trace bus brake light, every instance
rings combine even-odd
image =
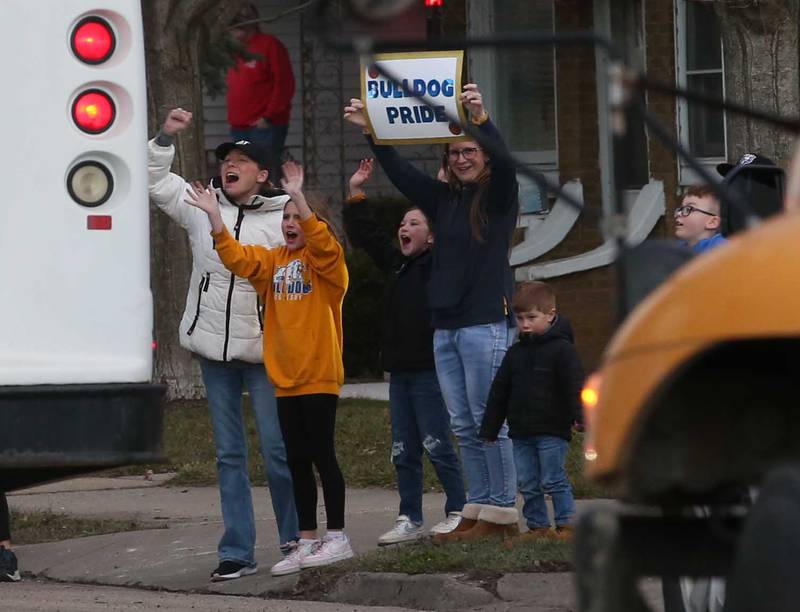
[[[72,106],[72,118],[79,129],[90,134],[98,134],[107,130],[115,120],[116,110],[113,100],[107,93],[101,90],[93,89],[82,92],[75,100]]]
[[[116,42],[115,36],[111,27],[104,19],[95,16],[82,19],[74,29],[70,41],[71,47],[76,57],[84,63],[96,65],[104,62],[109,59],[115,50]]]

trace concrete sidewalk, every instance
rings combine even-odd
[[[389,401],[389,382],[371,382],[369,383],[351,383],[343,385],[340,394],[340,398],[361,398]]]
[[[15,548],[25,574],[64,582],[133,587],[188,593],[210,593],[258,597],[282,598],[289,597],[298,577],[271,578],[269,567],[279,560],[276,523],[268,492],[263,486],[253,488],[257,533],[256,559],[260,571],[255,575],[224,583],[209,583],[209,574],[217,565],[216,549],[222,526],[217,487],[171,487],[168,474],[111,478],[78,478],[11,493],[8,497],[12,512],[43,510],[93,518],[134,519],[157,529],[104,535]],[[553,612],[567,612],[575,609],[572,574],[505,574],[497,584],[496,594],[452,575],[351,574],[337,584],[330,597],[335,601],[372,606],[399,606],[406,609]],[[347,489],[346,530],[357,555],[377,548],[377,537],[391,527],[396,517],[399,498],[395,490],[369,489]],[[388,400],[388,382],[344,385],[341,396]],[[444,498],[439,492],[424,495],[423,508],[428,528],[443,518]],[[649,580],[646,590],[654,610],[661,610],[659,583]],[[324,532],[324,509],[319,492],[321,525]],[[609,503],[604,501],[578,502],[579,511],[589,503]]]
[[[253,489],[258,537],[256,556],[260,571],[256,575],[224,583],[209,583],[208,576],[217,563],[216,547],[222,528],[217,487],[178,487],[162,486],[169,475],[155,475],[151,481],[141,477],[109,478],[78,478],[9,494],[12,512],[46,510],[84,517],[134,519],[159,528],[17,547],[22,570],[31,575],[67,582],[136,587],[170,591],[286,598],[296,583],[296,576],[272,578],[268,568],[280,559],[275,521],[267,489]],[[400,606],[412,609],[461,610],[524,610],[556,612],[575,609],[571,574],[530,574],[504,575],[497,587],[499,598],[479,586],[463,582],[458,577],[438,575],[411,576],[382,574],[356,574],[341,582],[333,594],[337,601],[359,604]],[[347,494],[347,531],[357,555],[376,548],[377,537],[391,526],[396,516],[398,499],[395,491],[376,489],[348,489]],[[423,497],[427,528],[442,518],[444,502],[442,494],[430,492]],[[658,587],[652,583],[647,590],[656,598]],[[324,522],[324,507],[319,510]]]
[[[59,542],[16,547],[22,569],[38,576],[71,582],[93,582],[106,585],[136,586],[176,591],[213,592],[256,595],[285,590],[293,584],[293,578],[278,580],[271,578],[268,568],[282,557],[278,549],[276,524],[267,489],[253,489],[258,536],[256,558],[260,571],[254,576],[230,582],[213,584],[208,581],[210,573],[217,565],[217,542],[223,530],[217,487],[163,487],[143,479],[81,478],[13,493],[8,496],[11,511],[45,510],[93,518],[135,519],[160,529],[104,535]],[[379,490],[349,490],[347,498],[347,521],[351,527],[348,531],[356,553],[374,548],[376,537],[392,525],[396,512],[397,499],[395,492]],[[441,516],[442,496],[427,496],[425,508],[432,522]]]

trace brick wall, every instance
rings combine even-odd
[[[599,158],[598,121],[594,50],[587,47],[563,47],[556,51],[558,138],[558,165],[561,182],[577,178],[583,183],[585,209],[564,241],[539,261],[570,256],[593,249],[604,241],[598,223],[602,206]],[[614,310],[614,285],[612,268],[606,267],[555,278],[548,281],[553,285],[558,297],[558,310],[572,323],[578,349],[588,372],[594,369],[613,330]],[[591,4],[578,0],[555,0],[556,31],[591,30],[593,26]]]
[[[645,0],[645,16],[647,73],[665,82],[675,83],[675,13],[673,3],[662,0]],[[650,236],[668,238],[672,236],[672,211],[677,204],[678,174],[676,154],[668,150],[652,135],[649,139],[649,151],[650,173],[653,178],[663,181],[666,198],[667,214],[658,224]],[[677,138],[676,115],[676,102],[674,98],[661,95],[648,95],[647,102],[648,109],[673,136]]]
[[[576,178],[580,179],[584,188],[585,209],[575,226],[562,243],[537,262],[571,256],[591,250],[604,242],[600,227],[602,207],[595,58],[592,48],[559,48],[556,58],[558,135],[558,165],[561,182]],[[550,279],[557,293],[559,311],[571,321],[575,333],[577,346],[588,372],[596,367],[615,328],[616,310],[616,279],[614,266],[600,268]],[[674,3],[663,0],[643,0],[647,71],[668,82],[674,82]],[[668,217],[657,224],[651,235],[657,237],[669,237],[671,233],[671,210],[675,207],[677,187],[677,167],[675,155],[653,138],[648,138],[649,173],[652,178],[663,181],[667,202]],[[554,0],[556,31],[593,30],[593,13],[590,3],[579,0]],[[662,96],[649,96],[647,101],[649,110],[674,134],[676,106],[674,99]]]

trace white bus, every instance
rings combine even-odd
[[[152,384],[152,300],[149,277],[149,215],[146,158],[147,106],[141,8],[138,0],[46,0],[3,0],[0,27],[5,86],[0,102],[3,144],[0,153],[4,200],[0,208],[0,461],[0,490],[107,466],[160,459],[163,388]]]

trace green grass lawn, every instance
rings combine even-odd
[[[386,547],[357,556],[351,560],[316,569],[303,571],[292,595],[300,599],[323,599],[325,595],[342,576],[356,572],[385,572],[409,574],[457,573],[469,579],[492,583],[504,573],[513,572],[553,572],[572,571],[573,548],[571,543],[555,541],[540,541],[533,544],[527,543],[508,548],[497,537],[467,542],[436,545],[430,540],[424,540],[417,543]]]
[[[341,399],[337,416],[337,452],[347,485],[351,487],[370,487],[395,488],[394,470],[390,460],[391,438],[387,402],[357,399]],[[216,484],[216,475],[214,446],[207,404],[204,400],[171,402],[166,408],[165,419],[164,444],[169,463],[147,466],[133,466],[112,471],[112,474],[138,474],[149,468],[157,472],[174,471],[178,475],[169,483],[178,486]],[[602,490],[584,480],[582,472],[582,434],[574,436],[570,449],[567,465],[576,496],[581,498],[603,496]],[[245,411],[249,451],[249,469],[251,481],[258,484],[265,481],[262,459],[259,452],[255,423],[249,408]],[[441,490],[430,464],[425,461],[425,490]]]
[[[90,519],[46,511],[36,511],[32,512],[12,512],[10,529],[15,545],[32,544],[56,541],[102,534],[158,528],[152,524],[146,525],[134,520],[98,519]]]
[[[422,574],[436,572],[450,572],[479,571],[489,568],[498,572],[565,571],[572,568],[572,543],[544,540],[532,544],[526,543],[507,549],[497,537],[467,542],[451,543],[436,546],[430,539],[399,546],[389,546],[358,556],[339,569],[347,573],[355,571],[396,572],[411,574]]]

